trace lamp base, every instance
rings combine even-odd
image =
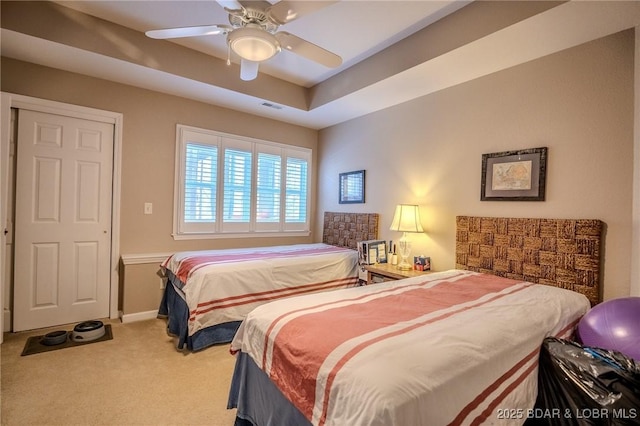
[[[400,270],[411,270],[413,269],[413,265],[410,264],[406,262],[405,262],[397,265],[397,269]]]
[[[403,235],[399,241],[399,251],[401,259],[400,263],[398,265],[398,270],[409,270],[413,269],[413,265],[408,262],[411,251],[411,244],[407,237],[407,233],[404,231]]]
[[[399,264],[397,265],[397,269],[402,270],[411,270],[413,269],[413,265],[408,262],[408,255],[404,254],[401,254],[401,260]],[[404,250],[405,254],[407,250]],[[401,248],[401,253],[403,250]]]

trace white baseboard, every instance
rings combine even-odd
[[[4,314],[3,321],[3,332],[7,332],[11,331],[11,311],[7,309],[4,309],[3,316]]]
[[[141,312],[130,314],[125,314],[121,312],[120,315],[122,323],[127,323],[157,318],[158,313],[157,309],[152,311]]]

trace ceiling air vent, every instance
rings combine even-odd
[[[278,105],[267,102],[263,102],[261,105],[266,107],[274,109],[279,110],[283,109],[283,106]]]

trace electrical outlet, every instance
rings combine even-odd
[[[152,214],[153,208],[153,207],[152,203],[147,202],[145,203],[144,204],[144,213],[145,215],[149,215]]]

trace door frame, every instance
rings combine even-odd
[[[10,140],[11,136],[11,108],[26,109],[46,113],[61,115],[114,124],[112,194],[110,284],[110,318],[115,319],[119,317],[118,306],[120,243],[121,158],[122,146],[123,113],[119,113],[36,98],[12,93],[0,92],[1,96],[0,105],[0,129],[4,129],[0,135],[0,307],[4,312],[4,300],[5,286],[10,284],[5,282],[6,237],[3,231],[8,216],[7,207],[9,192],[8,184]],[[0,314],[0,343],[2,343],[4,324],[4,313]]]

